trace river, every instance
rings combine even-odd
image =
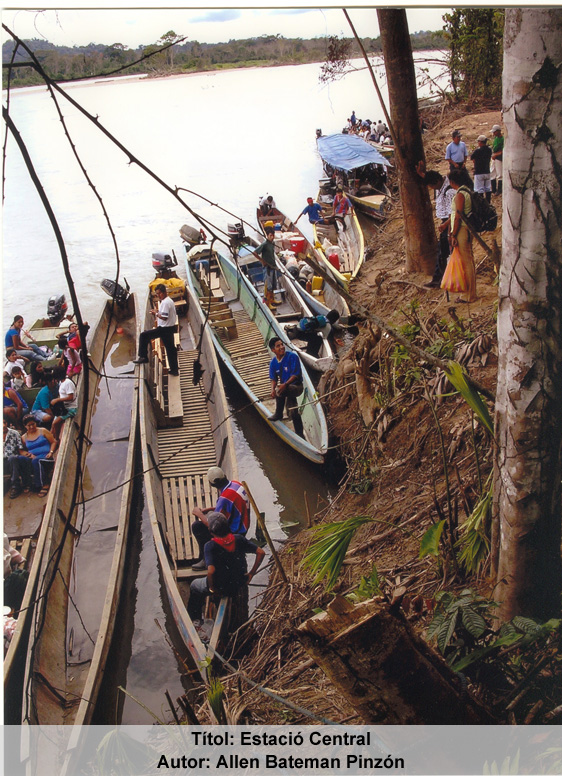
[[[254,223],[258,198],[270,192],[281,209],[294,218],[315,193],[322,168],[314,140],[317,127],[327,134],[341,131],[353,109],[359,117],[376,120],[383,116],[366,70],[329,85],[319,84],[319,64],[208,73],[159,79],[127,79],[66,85],[65,92],[92,114],[133,155],[169,185],[195,191],[215,205],[192,194],[181,194],[188,205],[225,232],[227,223],[242,219]],[[125,592],[115,646],[110,658],[98,721],[139,724],[153,721],[140,705],[122,694],[117,704],[112,689],[117,683],[160,716],[166,688],[174,699],[183,692],[187,682],[173,646],[174,630],[161,587],[150,529],[139,493]],[[116,275],[116,257],[111,236],[98,202],[72,154],[53,101],[44,88],[35,87],[13,91],[9,111],[24,140],[64,237],[72,277],[84,319],[95,322],[103,300],[100,279]],[[63,98],[58,101],[78,154],[106,208],[118,246],[121,274],[139,296],[142,309],[146,285],[154,276],[151,253],[174,250],[180,262],[185,253],[178,233],[182,223],[196,224],[190,213]],[[3,228],[3,324],[6,331],[15,313],[24,315],[28,324],[45,313],[49,296],[68,292],[55,236],[12,137],[8,142]],[[305,522],[304,491],[313,512],[331,493],[320,469],[290,451],[248,410],[236,414],[235,435],[240,475],[248,480],[275,539],[282,540],[293,524]],[[232,410],[239,410],[244,403],[227,384]],[[265,572],[255,578],[259,586],[266,583]],[[218,205],[235,215],[226,215]]]

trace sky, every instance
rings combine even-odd
[[[350,35],[350,29],[339,6],[329,2],[320,7],[291,7],[283,6],[263,8],[245,6],[244,9],[228,6],[219,8],[203,7],[171,7],[168,1],[165,9],[120,3],[120,8],[91,9],[72,3],[72,8],[64,8],[68,3],[59,2],[43,11],[29,10],[29,5],[16,2],[2,8],[2,21],[18,36],[24,38],[43,38],[57,45],[81,46],[90,43],[114,44],[119,43],[131,48],[156,42],[160,36],[171,30],[191,40],[212,43],[278,33],[287,38],[293,37],[308,38],[329,35]],[[379,34],[375,8],[359,1],[346,7],[359,36],[375,37]],[[442,29],[442,15],[448,8],[418,8],[407,9],[410,32]]]

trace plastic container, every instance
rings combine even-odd
[[[274,227],[274,230],[278,232],[282,231],[281,230],[281,223],[276,223]]]
[[[334,252],[333,252],[329,254],[327,258],[330,263],[335,269],[339,271],[340,269],[340,262],[338,254]]]
[[[292,238],[290,242],[291,243],[290,248],[296,254],[300,253],[304,253],[305,243],[305,238]]]

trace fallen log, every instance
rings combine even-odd
[[[298,637],[306,651],[367,724],[498,724],[494,717],[468,693],[464,682],[428,644],[416,634],[401,612],[379,597],[356,605],[337,595],[327,610],[302,623],[297,630]]]

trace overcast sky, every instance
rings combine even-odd
[[[107,44],[120,43],[131,48],[155,42],[160,36],[171,30],[191,40],[212,43],[271,34],[280,34],[285,37],[309,38],[327,35],[350,35],[350,31],[340,6],[328,3],[320,7],[309,8],[295,7],[244,8],[230,7],[212,8],[208,6],[196,8],[168,7],[173,4],[166,2],[166,9],[135,6],[126,9],[127,3],[120,3],[119,10],[109,8],[97,10],[82,8],[74,2],[72,9],[62,7],[71,3],[56,3],[57,10],[36,11],[27,9],[24,3],[16,2],[2,8],[2,20],[15,34],[23,38],[43,38],[57,45],[81,46],[91,42]],[[442,16],[447,8],[409,8],[407,12],[411,32],[442,29]],[[375,8],[359,1],[360,8],[348,6],[348,11],[359,35],[366,37],[375,37],[379,34]]]

